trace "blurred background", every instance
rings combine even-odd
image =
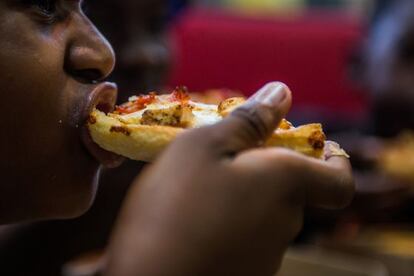
[[[350,207],[340,212],[331,212],[314,209],[307,210],[304,229],[288,253],[278,276],[329,276],[333,275],[402,276],[414,275],[414,136],[411,132],[414,128],[414,0],[156,0],[87,0],[85,4],[85,11],[114,46],[118,63],[111,78],[119,84],[121,103],[131,95],[155,91],[168,91],[178,85],[185,85],[203,99],[215,102],[230,95],[250,95],[268,81],[279,80],[289,85],[293,92],[293,107],[288,119],[295,124],[322,122],[329,138],[338,142],[349,152],[354,169],[357,189],[354,201]],[[145,164],[130,161],[121,168],[103,173],[101,188],[95,206],[82,218],[66,222],[49,222],[12,226],[0,228],[0,275],[93,275],[102,263],[103,252],[120,205],[130,183]]]

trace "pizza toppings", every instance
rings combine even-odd
[[[190,124],[189,126],[193,128],[194,128],[211,125],[216,123],[222,120],[223,119],[221,115],[217,112],[217,105],[212,105],[199,103],[191,102],[192,106],[193,106],[192,111],[194,118]]]
[[[324,133],[320,131],[315,131],[311,133],[308,139],[310,145],[315,149],[323,149],[325,145],[325,140],[326,138]]]
[[[117,105],[115,109],[114,114],[123,115],[134,113],[144,109],[148,106],[157,102],[157,101],[164,102],[164,101],[174,103],[178,103],[185,104],[189,102],[190,98],[188,91],[186,87],[182,86],[183,87],[177,87],[170,95],[166,96],[157,96],[155,92],[152,92],[147,95],[143,95],[135,96],[131,97],[128,102],[118,106]]]
[[[116,106],[114,113],[117,114],[128,114],[136,112],[143,109],[147,106],[152,103],[156,100],[156,95],[153,91],[147,95],[142,95],[134,97],[131,97],[129,101],[119,106]]]
[[[233,111],[238,107],[244,103],[245,103],[246,99],[243,97],[233,97],[235,98],[230,98],[223,101],[218,105],[218,109],[217,110],[219,114],[223,117],[226,117]]]
[[[188,127],[194,116],[191,110],[191,106],[187,104],[177,103],[171,103],[173,104],[161,105],[156,105],[152,106],[143,112],[140,121],[141,125],[158,125],[162,126],[183,127]]]
[[[189,101],[190,101],[190,96],[187,87],[183,86],[178,86],[171,94],[169,97],[169,99],[171,102],[175,102],[186,103]]]

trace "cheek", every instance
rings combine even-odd
[[[49,152],[56,151],[57,147],[62,147],[59,144],[64,133],[61,121],[65,117],[63,102],[65,96],[63,93],[66,81],[66,75],[63,70],[64,50],[59,44],[44,40],[40,35],[36,38],[28,34],[18,38],[13,35],[6,35],[8,45],[4,45],[0,52],[0,86],[3,99],[0,104],[2,114],[6,118],[0,122],[1,129],[8,129],[7,138],[9,145],[6,150],[11,151],[23,148],[43,160],[42,155],[47,154],[46,147]]]
[[[9,72],[14,75],[5,80],[1,77],[0,82],[3,92],[8,94],[2,105],[2,111],[6,116],[6,120],[2,122],[2,128],[13,130],[7,134],[11,136],[7,139],[12,143],[16,142],[21,146],[35,151],[38,145],[46,144],[53,149],[54,143],[60,140],[58,136],[62,133],[62,125],[58,123],[63,119],[61,114],[63,109],[60,105],[59,94],[62,86],[55,74],[48,74],[44,71],[45,67],[39,64],[32,64],[24,66],[16,62]]]
[[[8,179],[13,179],[21,191],[25,191],[27,195],[19,194],[11,194],[15,200],[28,207],[34,213],[26,212],[32,218],[43,217],[47,218],[66,217],[74,217],[85,211],[90,205],[95,194],[95,181],[98,165],[85,151],[81,143],[79,135],[80,130],[74,125],[72,116],[76,111],[77,102],[81,102],[81,96],[66,76],[59,61],[59,52],[50,50],[49,57],[45,56],[39,60],[34,60],[31,55],[6,58],[0,56],[0,64],[5,60],[14,66],[6,70],[9,74],[7,78],[3,78],[4,66],[0,65],[0,80],[1,93],[7,93],[6,98],[1,104],[1,113],[3,118],[0,122],[0,129],[7,129],[0,137],[0,151],[3,156],[10,157],[0,159],[1,172]]]
[[[85,151],[81,143],[78,129],[73,115],[85,100],[79,89],[79,84],[70,78],[64,70],[65,46],[64,39],[48,37],[29,24],[15,24],[15,26],[4,24],[0,16],[0,94],[3,98],[0,102],[0,128],[3,132],[0,136],[0,152],[3,158],[0,159],[0,172],[3,178],[10,181],[14,186],[9,189],[3,184],[2,194],[27,207],[26,212],[33,211],[33,217],[46,216],[72,216],[82,212],[88,207],[95,193],[94,181],[99,165]]]

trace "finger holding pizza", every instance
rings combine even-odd
[[[275,133],[275,126],[280,125],[291,105],[291,92],[285,85],[280,83],[269,83],[245,103],[215,124],[186,131],[178,136],[163,152],[156,161],[139,178],[129,193],[112,240],[108,257],[107,275],[273,275],[278,268],[284,252],[301,228],[304,208],[309,205],[330,208],[342,208],[350,202],[354,188],[350,165],[347,158],[338,153],[339,149],[335,144],[325,143],[324,158],[318,158],[281,147],[263,147]]]

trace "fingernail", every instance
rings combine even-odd
[[[279,104],[284,101],[287,95],[287,92],[289,88],[284,84],[279,82],[273,82],[266,85],[255,94],[252,99],[253,99],[265,105],[273,107]]]
[[[346,153],[346,151],[342,149],[338,143],[331,141],[326,141],[325,143],[324,154],[325,160],[327,160],[331,158],[331,157],[338,156],[349,158],[351,157]]]

